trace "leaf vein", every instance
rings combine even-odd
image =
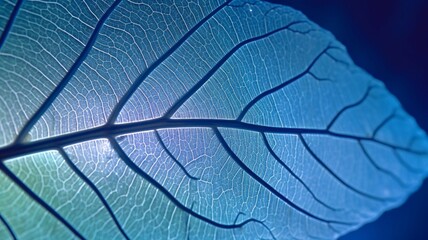
[[[24,192],[54,217],[73,233],[77,238],[81,239],[85,239],[74,227],[55,210],[40,197],[35,193],[22,181],[11,171],[2,163],[0,163],[0,171],[1,171]]]
[[[130,239],[127,235],[126,233],[117,219],[115,215],[107,201],[99,190],[91,180],[82,173],[69,157],[67,153],[61,148],[59,148],[58,151],[65,161],[66,163],[76,175],[84,181],[92,190],[97,196],[102,203],[104,207],[108,212],[110,216],[114,222],[116,226],[121,233],[125,239]]]
[[[0,51],[6,41],[7,38],[9,34],[15,20],[22,5],[24,1],[25,0],[18,0],[11,14],[10,15],[9,19],[0,37]]]
[[[48,97],[31,117],[26,123],[15,139],[15,143],[22,143],[27,135],[31,129],[42,116],[46,112],[68,83],[71,80],[75,73],[84,61],[88,55],[95,43],[101,29],[106,21],[114,10],[119,4],[122,0],[116,0],[107,10],[100,19],[94,29],[86,45],[81,53],[74,63],[65,75]]]

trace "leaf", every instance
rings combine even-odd
[[[172,2],[94,1],[81,3],[71,1],[47,2],[18,0],[1,2],[0,74],[0,238],[32,239],[36,238],[139,239],[194,238],[221,239],[237,238],[302,239],[335,238],[377,217],[383,212],[402,203],[410,193],[416,190],[427,173],[428,165],[427,139],[425,134],[381,83],[353,64],[344,47],[330,34],[293,9],[258,1],[180,1]]]

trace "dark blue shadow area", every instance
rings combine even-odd
[[[332,32],[348,49],[349,53],[357,64],[374,76],[384,82],[387,87],[401,102],[405,110],[412,115],[423,129],[428,130],[428,1],[422,0],[300,0],[271,0],[270,2],[285,4],[301,11],[313,21]],[[373,239],[398,240],[428,239],[428,182],[426,181],[419,191],[410,197],[408,201],[400,208],[389,211],[381,216],[378,220],[365,226],[358,230],[343,237],[342,240],[361,239],[369,240]]]

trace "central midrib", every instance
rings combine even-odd
[[[365,140],[374,142],[399,150],[408,151],[417,154],[428,154],[424,152],[413,151],[407,148],[383,142],[371,137],[363,137],[345,134],[337,133],[324,129],[297,128],[264,126],[232,120],[222,119],[174,119],[159,118],[140,122],[136,122],[123,124],[105,125],[94,128],[52,137],[42,139],[30,142],[19,144],[13,144],[0,149],[0,162],[4,162],[10,159],[29,154],[51,150],[70,145],[92,140],[117,136],[132,133],[145,131],[165,129],[180,128],[229,128],[268,133],[299,134],[312,134],[327,135],[331,136],[357,140]]]

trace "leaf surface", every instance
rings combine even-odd
[[[420,185],[428,170],[428,142],[425,134],[381,83],[353,63],[343,46],[330,34],[293,9],[260,1],[155,1],[149,3],[129,1],[45,2],[29,1],[5,1],[0,4],[0,238],[23,239],[45,238],[130,239],[190,239],[203,237],[209,239],[314,239],[335,238],[375,218],[385,211],[400,204]]]

